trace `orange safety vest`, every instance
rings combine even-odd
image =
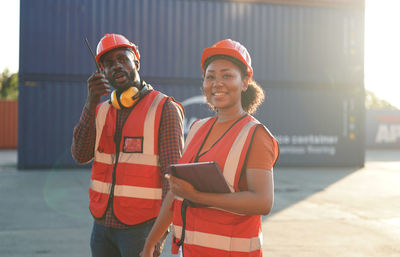
[[[162,108],[168,97],[157,91],[153,90],[145,96],[134,106],[123,127],[119,145],[119,149],[117,153],[114,138],[116,131],[116,116],[117,110],[107,102],[101,104],[96,113],[96,138],[94,160],[92,168],[91,185],[89,192],[90,202],[89,207],[93,217],[101,218],[105,213],[109,199],[113,196],[113,210],[117,219],[128,225],[135,225],[156,217],[160,210],[162,195],[161,177],[158,158],[158,137]]]
[[[192,208],[182,201],[184,199],[178,197],[174,200],[173,225],[173,232],[174,234],[172,252],[176,254],[180,246],[183,242],[183,253],[185,257],[216,256],[228,256],[232,257],[255,256],[262,256],[262,248],[261,215],[244,215],[230,212],[215,208]],[[192,162],[215,161],[218,163],[222,170],[224,177],[233,193],[239,191],[239,182],[242,171],[244,167],[246,158],[250,148],[254,133],[257,126],[263,126],[256,119],[248,114],[237,121],[215,145],[206,153],[199,158],[197,155],[213,125],[217,118],[207,118],[194,123],[187,137],[184,152],[182,158],[178,161],[182,163]],[[279,151],[277,141],[273,138],[275,147],[275,162]],[[184,240],[180,239],[184,236]]]

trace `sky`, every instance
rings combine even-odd
[[[400,23],[400,0],[365,0],[366,4],[365,13],[365,39],[364,78],[365,88],[373,92],[379,97],[389,102],[393,105],[400,109],[400,77],[398,74],[400,71],[400,35],[399,31]],[[19,60],[19,0],[0,0],[0,9],[3,13],[0,17],[0,24],[2,35],[0,42],[0,72],[7,68],[12,72],[18,72]]]
[[[0,8],[1,12],[0,19],[0,30],[2,34],[0,42],[0,72],[3,72],[6,67],[13,73],[18,72],[19,60],[19,0],[0,0]]]
[[[364,78],[365,88],[373,92],[379,97],[388,101],[400,109],[400,75],[399,77],[400,67],[400,4],[400,0],[366,0],[365,19],[365,33]]]

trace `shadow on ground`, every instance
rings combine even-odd
[[[20,171],[16,170],[16,151],[0,151],[0,178],[0,195],[2,195],[0,214],[0,256],[16,257],[31,256],[77,257],[90,255],[89,243],[92,221],[88,207],[88,197],[87,192],[90,181],[90,169],[57,169],[45,170],[28,170]],[[275,203],[272,213],[263,219],[267,219],[273,215],[319,192],[323,191],[333,184],[345,178],[358,170],[358,168],[296,168],[279,167],[274,170],[275,190]],[[390,151],[375,150],[367,152],[366,158],[367,162],[400,162],[400,151]],[[170,257],[170,237],[162,256]]]
[[[275,194],[275,200],[274,207],[270,215],[263,217],[264,220],[273,215],[323,190],[333,184],[341,180],[360,169],[355,167],[322,168],[307,168],[303,167],[299,168],[289,167],[291,168],[279,167],[274,170]],[[387,150],[377,149],[375,150],[367,150],[365,157],[366,162],[400,162],[400,150]]]
[[[307,198],[314,194],[323,190],[332,184],[342,179],[358,170],[358,168],[303,168],[278,168],[274,170],[275,194],[275,201],[273,209],[269,216],[264,217],[265,220],[270,216],[287,208],[294,204]]]

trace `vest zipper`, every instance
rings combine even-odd
[[[127,119],[128,119],[130,114],[133,109],[144,97],[145,96],[153,90],[151,86],[147,84],[143,84],[144,82],[145,81],[141,81],[142,87],[141,91],[142,90],[146,89],[142,94],[140,97],[129,110],[129,113],[125,119],[120,127],[118,126],[119,120],[120,118],[121,120],[121,115],[120,110],[117,110],[116,125],[116,130],[114,136],[114,141],[116,149],[115,150],[116,155],[115,156],[116,160],[113,169],[112,180],[112,184],[109,199],[113,199],[114,193],[114,189],[116,181],[116,170],[119,158],[120,150],[120,144],[122,137],[122,131]],[[114,211],[112,208],[112,212]]]
[[[119,158],[120,150],[120,145],[122,130],[122,128],[119,128],[119,130],[115,132],[114,137],[114,141],[116,149],[115,150],[115,163],[113,169],[112,178],[112,182],[109,199],[115,200],[113,199],[114,195],[114,191],[116,180],[116,170]],[[118,119],[119,117],[118,112],[117,110],[116,127],[117,129],[118,127]],[[112,207],[112,212],[114,211]]]

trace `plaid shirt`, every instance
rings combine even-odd
[[[183,113],[176,103],[169,99],[164,104],[161,116],[159,132],[159,161],[162,178],[162,197],[164,198],[169,189],[169,185],[164,176],[167,172],[167,168],[169,164],[176,163],[181,156],[183,144]],[[78,163],[86,163],[91,161],[94,156],[94,151],[96,131],[95,124],[95,111],[91,112],[86,108],[84,108],[79,122],[74,129],[73,136],[73,141],[71,149],[72,155]],[[122,223],[115,217],[112,208],[112,199],[110,199],[108,205],[105,215],[101,219],[96,218],[97,222],[105,226],[115,228],[128,228],[131,227]],[[117,124],[116,131],[121,131],[122,127],[133,108],[126,108],[117,111]]]

